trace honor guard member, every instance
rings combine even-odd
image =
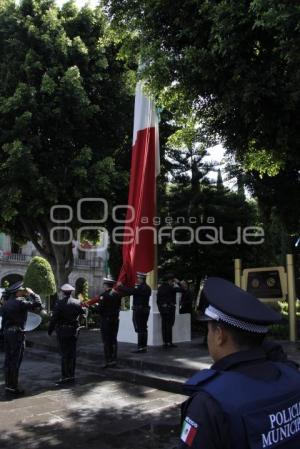
[[[100,314],[100,327],[104,349],[105,363],[102,368],[115,367],[117,362],[117,354],[118,346],[117,337],[119,326],[119,315],[121,304],[121,297],[113,287],[115,280],[108,278],[104,278],[103,283],[105,290],[100,296],[95,310]],[[93,300],[89,303],[93,303]]]
[[[75,380],[76,354],[76,349],[79,330],[79,317],[85,314],[79,300],[70,297],[75,288],[69,284],[64,284],[61,288],[63,295],[62,299],[59,299],[56,303],[53,310],[52,316],[49,323],[48,331],[48,335],[51,336],[54,330],[56,331],[57,339],[61,356],[61,379],[57,382],[57,386],[64,384],[73,383]]]
[[[165,348],[171,348],[176,346],[173,342],[172,330],[175,322],[176,302],[176,295],[178,292],[182,292],[182,288],[179,286],[178,282],[173,274],[166,274],[161,285],[158,287],[157,296],[157,303],[159,311],[161,316],[162,326],[162,336]]]
[[[180,308],[179,313],[182,314],[188,314],[186,313],[192,314],[193,306],[193,295],[191,291],[187,282],[183,280],[183,281],[179,282],[182,288],[182,293],[180,301]]]
[[[21,394],[25,392],[18,386],[19,369],[22,361],[25,344],[25,334],[24,330],[27,317],[28,311],[40,312],[42,308],[41,298],[30,289],[24,287],[22,282],[18,282],[7,288],[5,293],[6,299],[2,307],[1,313],[2,317],[2,326],[4,339],[5,361],[4,365],[5,377],[5,388],[8,393],[15,394]]]
[[[281,315],[266,306],[253,296],[229,282],[219,278],[209,278],[204,287],[204,292],[208,302],[204,319],[208,321],[208,347],[214,363],[210,369],[201,371],[190,379],[185,386],[185,392],[191,396],[182,406],[183,424],[179,448],[208,449],[265,449],[269,448],[288,449],[300,449],[300,373],[294,365],[285,361],[283,357],[270,357],[271,351],[264,351],[263,341],[268,330],[268,325],[281,321]]]
[[[129,295],[133,295],[133,323],[135,331],[138,335],[138,345],[137,350],[133,351],[135,353],[147,353],[148,329],[147,325],[150,311],[149,301],[151,294],[151,289],[149,285],[147,285],[146,281],[147,273],[137,272],[136,276],[137,278],[137,285],[133,288],[129,288],[124,286],[120,283],[116,284],[121,292]]]

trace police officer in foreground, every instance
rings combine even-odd
[[[134,288],[130,288],[123,286],[121,282],[117,284],[118,288],[121,292],[129,295],[133,295],[133,323],[135,331],[138,335],[138,345],[137,350],[132,351],[135,353],[147,353],[148,329],[147,325],[150,311],[149,301],[151,294],[151,290],[150,286],[146,282],[147,273],[137,272],[136,276],[137,278],[137,283]]]
[[[7,288],[5,294],[6,299],[1,308],[3,336],[4,336],[5,360],[4,366],[5,376],[5,389],[7,393],[17,395],[25,393],[18,385],[19,369],[22,361],[25,344],[25,334],[24,330],[27,318],[28,311],[40,312],[42,308],[41,300],[39,296],[33,292],[30,288],[25,288],[22,282],[20,281]]]
[[[161,316],[162,326],[162,336],[164,345],[163,345],[165,349],[176,347],[173,343],[173,337],[172,332],[175,321],[176,303],[176,295],[178,292],[182,292],[182,288],[180,287],[179,283],[173,274],[169,273],[165,275],[162,284],[158,287],[157,296],[157,303],[159,311]]]
[[[61,385],[74,383],[75,379],[76,355],[76,349],[79,330],[79,317],[85,314],[85,313],[79,301],[71,297],[72,292],[76,289],[69,284],[64,284],[61,288],[63,295],[62,299],[59,299],[56,303],[53,310],[52,316],[49,323],[48,334],[50,337],[55,329],[57,337],[61,358],[61,379],[56,384],[57,386]]]
[[[262,449],[267,448],[300,449],[300,374],[296,365],[286,360],[284,356],[265,348],[263,343],[268,330],[268,325],[281,321],[281,315],[266,306],[253,296],[229,282],[219,278],[209,278],[204,287],[204,292],[208,302],[204,319],[208,321],[208,347],[214,363],[210,369],[201,371],[186,382],[185,391],[191,396],[182,406],[183,424],[179,448],[210,449]]]
[[[104,278],[103,282],[104,292],[102,292],[97,300],[93,299],[86,304],[91,305],[97,302],[96,312],[100,314],[100,327],[104,349],[105,363],[102,368],[112,368],[116,367],[117,361],[117,354],[118,346],[117,337],[119,326],[119,315],[121,304],[121,296],[113,287],[116,281],[110,278]]]

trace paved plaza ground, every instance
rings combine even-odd
[[[0,449],[48,449],[52,448],[71,449],[110,449],[114,448],[131,449],[173,449],[177,445],[179,430],[179,407],[185,396],[125,382],[102,379],[98,376],[82,369],[78,369],[78,383],[70,388],[60,389],[55,388],[54,382],[58,374],[58,364],[45,361],[32,360],[27,355],[22,366],[20,376],[27,393],[24,397],[8,400],[3,391],[3,380],[1,376],[0,395]],[[3,363],[3,353],[0,353],[0,362]]]
[[[138,355],[131,352],[135,345],[122,343],[119,349],[119,369],[102,370],[103,350],[99,330],[82,330],[78,346],[77,384],[69,388],[57,389],[54,384],[60,373],[60,361],[55,337],[49,338],[45,331],[35,331],[26,336],[32,346],[27,348],[20,375],[21,382],[27,391],[26,396],[16,399],[8,400],[4,393],[2,372],[0,388],[0,449],[116,449],[176,449],[180,430],[180,405],[185,399],[182,387],[188,377],[199,370],[209,367],[212,361],[200,337],[188,343],[179,344],[177,348],[166,351],[160,347],[150,348],[147,354]],[[300,352],[296,344],[282,343],[290,358],[300,362]],[[0,363],[3,364],[4,354],[0,352]]]

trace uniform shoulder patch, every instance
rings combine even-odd
[[[183,423],[181,434],[181,439],[187,446],[192,447],[193,443],[198,431],[198,424],[193,421],[192,419],[187,416],[186,417]]]

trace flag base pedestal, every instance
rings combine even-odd
[[[156,298],[157,291],[153,291],[150,300],[150,306],[151,308],[148,323],[148,346],[161,346],[163,343],[161,325],[161,317],[157,307]],[[173,343],[187,342],[191,340],[191,314],[179,314],[179,308],[180,294],[177,294],[175,323],[173,327]],[[118,342],[137,343],[137,335],[134,329],[132,319],[132,296],[130,299],[130,310],[120,312],[120,322],[118,336]]]

